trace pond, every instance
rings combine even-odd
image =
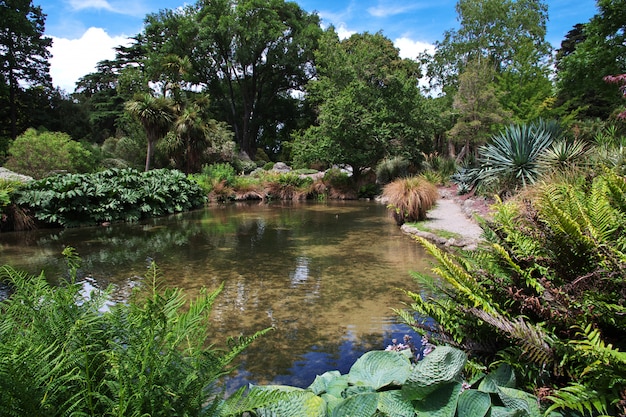
[[[409,271],[427,271],[431,262],[419,244],[401,232],[382,204],[363,201],[331,201],[326,202],[290,202],[214,205],[201,210],[152,220],[139,224],[117,224],[107,227],[101,227],[7,233],[0,234],[0,262],[34,274],[44,271],[51,280],[64,274],[66,269],[61,253],[65,246],[74,246],[82,259],[80,276],[86,287],[104,288],[113,285],[115,300],[122,300],[141,282],[152,260],[157,264],[164,285],[182,287],[190,298],[194,296],[204,287],[212,291],[224,282],[224,289],[213,308],[211,332],[217,344],[223,343],[228,336],[250,335],[257,331],[271,326],[275,329],[255,342],[240,358],[240,367],[227,381],[229,390],[247,383],[282,384],[305,387],[319,374],[336,369],[345,373],[359,356],[368,350],[385,348],[395,338],[401,339],[409,330],[399,323],[391,308],[401,308],[408,299],[398,289],[419,290]]]

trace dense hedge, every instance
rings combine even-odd
[[[99,224],[103,222],[125,221],[130,222],[145,218],[165,215],[201,207],[206,201],[206,197],[198,184],[187,178],[181,171],[163,169],[141,172],[131,169],[111,169],[93,174],[62,174],[31,182],[16,192],[15,203],[30,211],[37,220],[45,224],[66,227]]]

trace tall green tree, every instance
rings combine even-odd
[[[313,13],[307,13],[295,2],[280,0],[200,0],[196,5],[196,21],[199,26],[198,41],[190,56],[195,73],[195,81],[205,86],[222,117],[232,125],[236,140],[241,150],[254,158],[259,140],[263,133],[289,124],[283,122],[282,110],[287,102],[297,106],[297,101],[293,101],[294,92],[300,91],[314,75],[313,56],[321,32],[319,17]]]
[[[164,137],[170,129],[175,118],[175,113],[172,100],[165,97],[155,97],[150,94],[140,94],[135,99],[126,103],[125,107],[126,111],[140,122],[145,130],[147,141],[147,146],[145,171],[149,171],[154,154],[156,143]]]
[[[475,60],[469,64],[459,78],[459,88],[454,97],[453,108],[458,115],[456,123],[448,133],[453,142],[461,148],[456,160],[460,161],[467,156],[472,155],[477,148],[486,142],[490,135],[495,132],[495,128],[511,116],[503,108],[498,98],[495,82],[495,70],[484,60]]]
[[[31,0],[1,0],[0,5],[0,20],[2,24],[0,31],[0,72],[3,83],[8,86],[7,90],[10,116],[10,137],[14,139],[18,134],[18,108],[17,101],[18,93],[22,88],[20,83],[31,86],[51,86],[51,79],[49,73],[49,61],[50,53],[49,49],[52,44],[52,39],[44,36],[45,22],[46,15],[42,11],[41,7],[33,5]]]
[[[456,7],[460,28],[445,31],[443,40],[436,43],[436,50],[434,54],[423,54],[422,59],[432,84],[445,92],[454,93],[458,85],[458,77],[469,63],[486,61],[497,74],[505,74],[508,83],[515,73],[520,75],[516,83],[527,83],[530,78],[537,77],[546,78],[546,71],[548,67],[551,48],[545,38],[548,15],[545,3],[540,0],[459,0]],[[519,99],[533,98],[529,92],[525,92]],[[514,107],[520,104],[509,103]]]
[[[307,88],[308,98],[316,108],[318,116],[316,123],[297,136],[294,142],[293,157],[299,163],[347,164],[351,166],[356,177],[385,157],[399,155],[417,161],[421,151],[429,151],[432,144],[434,117],[418,87],[419,66],[415,61],[402,59],[391,41],[381,34],[356,34],[341,42],[332,26],[324,33],[316,59],[318,76]]]
[[[561,103],[570,102],[571,110],[579,109],[583,117],[598,118],[607,118],[621,103],[621,93],[611,85],[604,82],[602,77],[626,73],[626,0],[597,0],[599,12],[586,24],[582,28],[582,33],[577,25],[574,32],[570,32],[561,47],[557,63],[557,76],[558,96]]]

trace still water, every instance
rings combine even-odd
[[[418,244],[399,230],[383,205],[373,202],[354,201],[332,202],[288,203],[215,205],[202,210],[131,225],[123,224],[102,227],[0,234],[0,262],[34,274],[43,271],[51,281],[64,274],[65,268],[61,253],[65,246],[74,246],[82,259],[80,275],[87,287],[105,288],[112,284],[116,300],[124,300],[135,286],[140,285],[152,259],[157,263],[164,285],[182,287],[190,298],[202,288],[215,289],[224,282],[224,289],[214,306],[211,333],[218,345],[231,336],[250,335],[269,326],[275,329],[255,342],[240,358],[241,367],[226,382],[230,389],[249,383],[274,383],[306,387],[318,374],[335,369],[345,373],[359,356],[367,350],[384,348],[394,338],[401,339],[409,330],[399,323],[391,308],[402,308],[407,299],[398,288],[418,291],[409,271],[425,271],[430,268],[430,260]]]

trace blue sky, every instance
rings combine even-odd
[[[113,47],[127,42],[127,38],[141,32],[145,15],[163,9],[172,9],[194,2],[178,0],[33,0],[34,5],[39,5],[47,16],[46,25],[46,35],[53,38],[51,73],[54,85],[73,93],[75,83],[80,77],[94,71],[97,61],[114,58]],[[414,1],[392,0],[295,0],[304,10],[319,13],[324,25],[333,24],[344,37],[357,32],[375,32],[380,31],[394,42],[404,57],[414,57],[420,52],[431,47],[434,42],[441,39],[444,31],[457,27],[455,7],[456,0],[424,0]],[[595,0],[546,0],[549,16],[547,40],[557,49],[567,32],[577,23],[586,23],[597,12]]]

